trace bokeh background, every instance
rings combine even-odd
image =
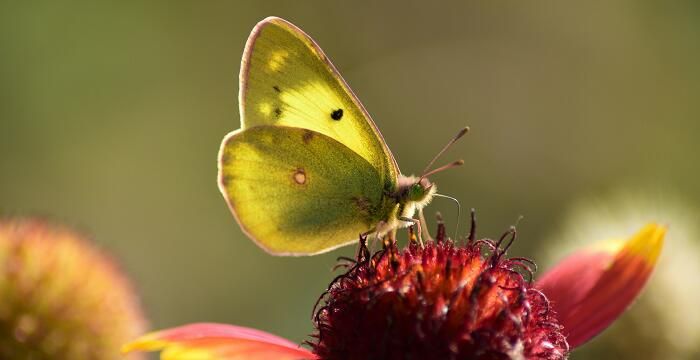
[[[536,2],[464,2],[429,4],[423,1],[383,2],[272,1],[226,2],[151,1],[147,2],[3,2],[0,6],[0,211],[5,214],[40,214],[67,222],[92,235],[97,243],[117,256],[138,287],[153,329],[200,321],[216,321],[256,327],[302,342],[312,330],[310,317],[314,301],[335,275],[331,270],[337,256],[354,254],[353,246],[311,258],[271,258],[241,234],[216,187],[216,156],[222,136],[238,127],[237,76],[244,43],[255,22],[275,14],[294,22],[318,41],[373,116],[405,174],[419,171],[459,128],[468,124],[473,131],[444,157],[444,162],[464,157],[467,166],[434,176],[441,192],[457,197],[465,208],[477,208],[480,236],[496,237],[523,216],[518,226],[520,237],[510,253],[549,263],[570,229],[589,231],[596,223],[576,220],[579,204],[591,199],[610,207],[629,189],[643,199],[628,206],[643,214],[646,205],[662,217],[681,213],[688,224],[698,223],[696,207],[700,200],[700,141],[700,4],[690,0],[671,2],[641,1]],[[675,328],[662,328],[657,318],[640,316],[628,329],[619,325],[573,355],[573,359],[638,359],[651,357],[648,347],[665,349],[659,358],[697,359],[698,352],[683,350],[672,356]],[[453,230],[457,217],[454,204],[438,198],[427,210],[429,216],[440,210]],[[683,284],[697,283],[697,273],[678,271],[675,297],[692,297]],[[668,308],[659,313],[676,314],[696,309]],[[642,335],[635,331],[640,323],[650,329]],[[649,288],[639,304],[655,296]],[[687,243],[698,244],[691,231]],[[671,217],[671,240],[676,228]]]

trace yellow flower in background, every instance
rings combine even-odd
[[[145,330],[145,323],[139,303],[129,281],[110,257],[90,244],[83,236],[68,228],[37,219],[5,218],[0,220],[0,359],[63,360],[98,360],[123,359],[119,352],[120,345]],[[133,359],[144,358],[136,355]]]
[[[427,242],[423,248],[414,242],[401,251],[394,243],[373,254],[361,243],[357,259],[347,265],[347,271],[334,279],[321,297],[323,303],[314,314],[316,332],[307,343],[310,350],[274,335],[257,330],[230,325],[208,323],[192,324],[148,334],[124,346],[123,351],[161,351],[162,360],[316,359],[321,360],[348,359],[479,359],[560,360],[567,359],[571,351],[590,340],[619,317],[638,295],[651,275],[663,246],[666,226],[649,223],[627,238],[619,241],[598,243],[569,255],[533,283],[534,262],[523,258],[509,258],[505,253],[517,236],[514,228],[496,241],[486,239],[476,240],[471,232],[467,244],[459,244],[445,238],[444,226],[439,226],[436,241]]]
[[[553,263],[564,254],[576,248],[589,244],[591,239],[617,237],[653,219],[668,225],[668,233],[663,255],[644,293],[627,312],[604,333],[575,354],[574,359],[608,359],[683,360],[700,359],[700,312],[694,310],[700,300],[700,284],[696,274],[700,273],[700,209],[689,205],[679,197],[669,194],[638,190],[621,190],[594,199],[588,198],[573,205],[566,215],[565,220],[559,229],[553,233],[548,243],[551,250],[542,260],[544,265]]]

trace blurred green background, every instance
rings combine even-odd
[[[153,329],[199,321],[216,321],[255,327],[301,342],[312,330],[310,316],[314,302],[334,275],[331,270],[337,256],[354,254],[354,246],[312,258],[281,258],[268,256],[241,233],[216,187],[216,156],[222,136],[238,127],[237,78],[244,42],[255,23],[268,15],[282,16],[305,30],[322,46],[375,119],[404,173],[419,172],[460,126],[469,125],[473,131],[443,158],[443,162],[464,158],[467,166],[432,177],[442,192],[459,198],[465,208],[477,208],[481,236],[496,237],[521,215],[520,236],[511,253],[538,259],[573,201],[632,186],[653,191],[671,191],[692,205],[700,200],[698,151],[700,126],[700,3],[692,1],[538,2],[459,2],[430,6],[424,1],[391,2],[204,2],[162,1],[105,3],[101,2],[4,2],[0,7],[0,211],[6,214],[42,214],[73,224],[94,236],[96,242],[117,255],[140,289]],[[451,229],[455,222],[454,204],[437,198],[426,213],[443,212]],[[587,356],[585,348],[575,358],[600,358]]]

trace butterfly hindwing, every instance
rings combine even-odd
[[[328,136],[306,129],[278,126],[263,125],[233,132],[225,138],[220,151],[219,180],[221,190],[244,231],[262,247],[271,253],[279,255],[307,255],[327,251],[350,242],[357,241],[359,234],[367,231],[380,220],[387,217],[396,205],[386,198],[378,170],[352,150]]]
[[[307,35],[295,26],[280,18],[267,18],[259,23],[253,31],[247,42],[240,73],[240,108],[242,129],[263,125],[277,125],[304,128],[326,135],[342,143],[367,161],[378,170],[381,182],[395,185],[399,174],[398,166],[379,132],[366,111],[318,45]]]

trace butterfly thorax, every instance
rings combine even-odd
[[[408,176],[400,175],[398,179],[398,185],[396,195],[395,197],[400,207],[398,214],[401,217],[411,217],[414,215],[415,211],[421,209],[430,203],[437,189],[435,185],[426,178],[420,178],[413,176]]]

